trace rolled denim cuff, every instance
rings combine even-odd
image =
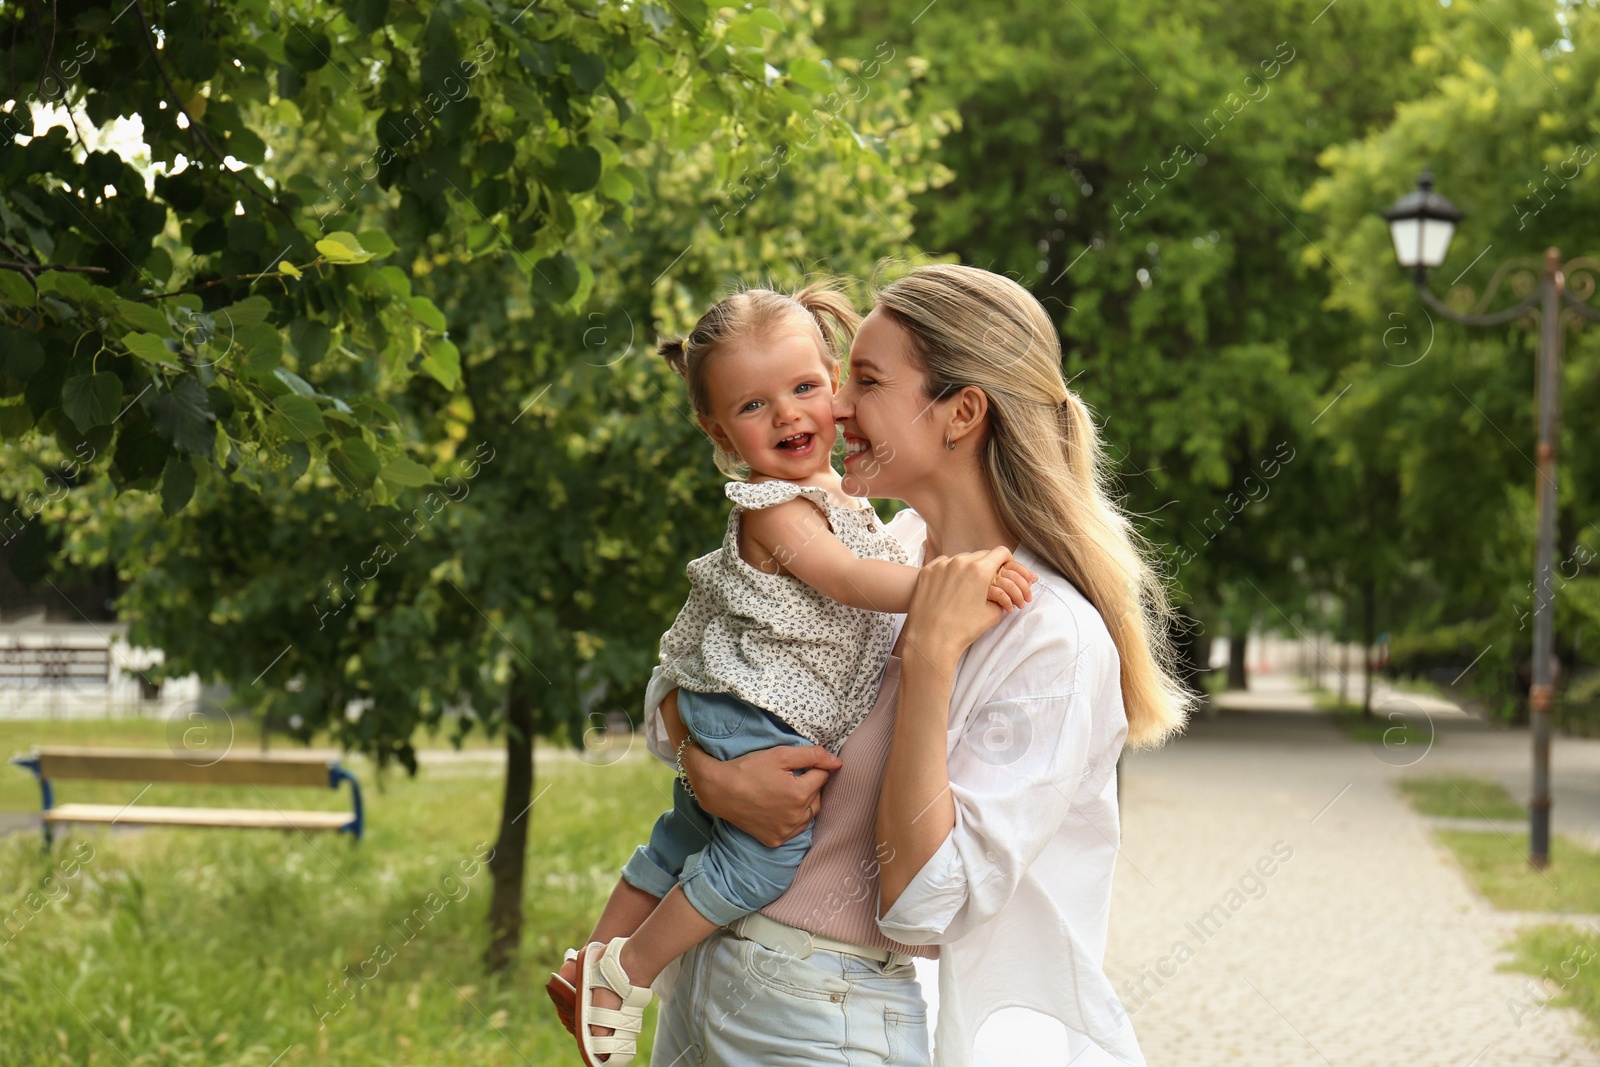
[[[678,882],[677,878],[665,871],[652,861],[646,846],[639,846],[623,867],[621,873],[622,879],[631,885],[657,898],[664,898]]]
[[[683,888],[685,896],[691,904],[704,918],[720,926],[724,926],[749,913],[752,909],[730,902],[715,889],[702,865],[704,852],[697,852],[686,859],[679,883]]]

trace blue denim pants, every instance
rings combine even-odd
[[[813,839],[810,827],[773,849],[763,845],[739,828],[706,813],[678,782],[673,783],[673,807],[657,820],[647,844],[639,846],[622,869],[623,880],[655,897],[665,897],[674,885],[682,884],[687,900],[709,921],[723,926],[774,901],[788,888]],[[807,746],[811,743],[772,714],[730,694],[678,690],[679,717],[702,750],[722,761],[776,746]]]
[[[669,964],[651,987],[661,998],[651,1064],[661,1067],[930,1067],[927,1008],[912,963],[887,964],[848,954],[817,949],[804,959],[719,931]]]

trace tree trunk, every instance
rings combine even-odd
[[[1372,713],[1373,676],[1372,671],[1373,649],[1376,641],[1375,620],[1375,593],[1373,580],[1369,578],[1362,582],[1363,610],[1363,662],[1364,674],[1363,717],[1371,718]]]
[[[1229,632],[1229,656],[1227,672],[1227,689],[1232,690],[1244,690],[1248,689],[1247,665],[1248,633]]]
[[[1350,645],[1348,641],[1344,641],[1339,644],[1340,654],[1339,685],[1338,703],[1342,706],[1348,703],[1348,676],[1350,668]]]
[[[507,766],[499,836],[489,863],[492,879],[492,893],[488,915],[490,938],[484,962],[491,973],[504,971],[514,963],[520,943],[523,923],[523,897],[528,833],[534,781],[533,750],[533,711],[521,671],[514,678],[507,695],[506,720]]]

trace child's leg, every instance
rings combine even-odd
[[[651,983],[668,962],[697,945],[718,928],[773,901],[787,889],[810,844],[810,828],[776,848],[767,848],[724,820],[706,817],[709,831],[704,847],[685,858],[677,885],[667,893],[622,949],[621,960],[633,984]],[[783,744],[805,745],[810,743],[773,716],[731,695],[678,692],[678,713],[699,744],[713,757],[724,760]]]

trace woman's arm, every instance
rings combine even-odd
[[[961,656],[974,640],[1000,620],[1003,612],[985,596],[1002,564],[1010,560],[1009,550],[997,548],[990,551],[937,559],[924,566],[904,630],[899,703],[881,788],[877,816],[877,836],[886,859],[880,862],[880,907],[887,912],[913,878],[941,846],[956,823],[955,803],[951,793],[946,751],[949,710],[954,677]]]
[[[767,847],[775,847],[807,828],[821,805],[820,793],[830,774],[843,763],[821,746],[778,746],[726,761],[715,759],[692,742],[683,747],[683,764],[698,802],[706,812],[740,828]],[[673,750],[689,735],[677,711],[677,689],[665,695],[660,705],[663,724]]]

